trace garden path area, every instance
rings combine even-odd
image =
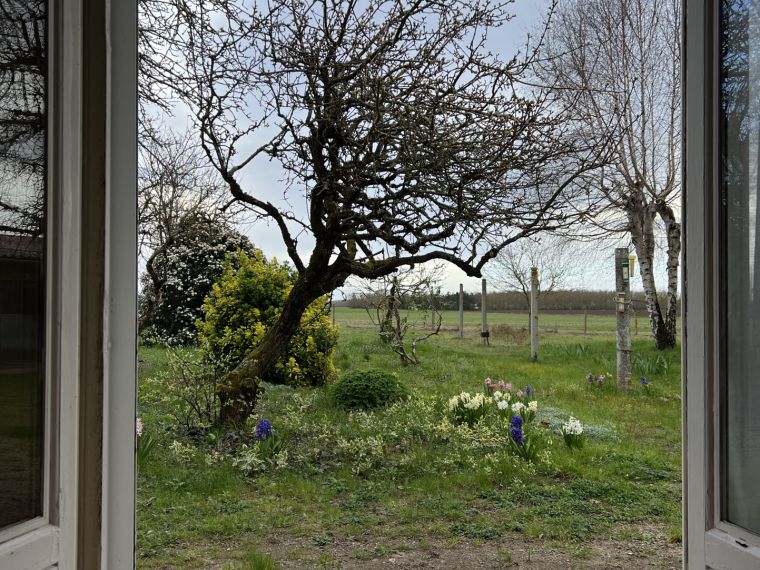
[[[147,432],[156,435],[156,449],[141,465],[138,481],[138,568],[462,568],[681,568],[680,359],[679,351],[654,352],[645,336],[635,341],[635,384],[629,393],[619,394],[610,378],[597,384],[596,377],[614,371],[614,335],[598,329],[594,335],[543,334],[539,363],[532,363],[518,333],[495,337],[490,347],[482,347],[474,336],[462,339],[449,332],[419,345],[420,366],[404,368],[368,326],[351,326],[361,318],[345,309],[337,315],[341,329],[334,364],[343,371],[370,367],[394,371],[413,397],[375,412],[346,412],[331,405],[325,389],[271,387],[259,403],[256,419],[267,418],[283,440],[285,453],[265,466],[243,453],[227,455],[217,443],[235,434],[185,433],[178,429],[171,394],[166,350],[146,347],[140,351],[140,412]],[[461,391],[482,392],[487,377],[512,383],[515,390],[531,385],[539,408],[534,422],[544,442],[539,459],[529,463],[508,452],[502,424],[483,422],[471,427],[453,422],[446,402]],[[570,415],[580,419],[586,429],[583,449],[566,449],[559,431]]]

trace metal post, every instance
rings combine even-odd
[[[481,336],[483,344],[485,345],[489,344],[489,333],[487,319],[487,282],[484,277],[482,280],[482,293],[481,300],[482,304],[481,308],[482,312],[482,321]]]
[[[531,336],[531,359],[536,362],[538,358],[539,333],[538,329],[539,321],[538,292],[539,284],[537,267],[531,267],[531,296],[530,300],[531,322],[530,332]]]
[[[460,338],[464,338],[464,299],[463,284],[460,284],[459,289],[459,334]]]
[[[617,381],[619,389],[627,389],[631,387],[632,365],[632,358],[630,324],[630,263],[627,248],[615,248],[616,293],[617,333]]]

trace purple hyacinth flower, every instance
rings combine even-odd
[[[650,383],[649,379],[645,376],[641,376],[639,380],[643,386],[648,387]]]
[[[272,436],[273,432],[272,425],[268,419],[261,419],[257,424],[255,430],[255,437],[260,441],[265,441],[268,437]]]
[[[534,390],[531,385],[527,385],[525,389],[525,393],[529,398],[533,396]]]
[[[519,446],[524,445],[525,441],[525,437],[522,430],[523,422],[523,418],[520,416],[512,416],[510,426],[509,434],[512,440]]]
[[[593,383],[594,382],[594,378],[593,374],[589,373],[586,377],[586,379],[589,383]]]

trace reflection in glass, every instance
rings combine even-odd
[[[0,0],[0,528],[42,515],[44,356],[44,299],[46,167],[46,67],[47,2],[38,0]]]
[[[724,354],[724,392],[722,416],[723,519],[760,534],[760,387],[760,232],[757,227],[760,217],[760,93],[760,0],[722,1],[721,8],[721,165],[725,263],[722,273],[725,315]]]

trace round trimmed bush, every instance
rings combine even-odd
[[[342,376],[333,385],[331,391],[332,398],[335,404],[348,410],[363,409],[371,409],[381,407],[407,396],[408,392],[398,379],[397,374],[375,369],[349,371]]]

